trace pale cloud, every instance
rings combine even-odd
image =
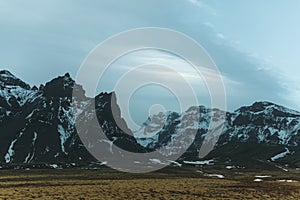
[[[216,36],[221,39],[225,39],[225,36],[221,33],[217,33],[217,35]]]
[[[186,0],[186,1],[199,8],[204,10],[210,14],[213,15],[217,15],[217,11],[212,7],[200,0]]]
[[[204,7],[204,5],[201,1],[197,0],[186,0],[189,2],[195,5],[196,6],[200,7],[200,8]]]
[[[215,25],[213,23],[209,22],[205,22],[202,24],[212,29],[215,29]]]
[[[187,79],[190,83],[194,84],[198,84],[204,81],[204,76],[207,82],[212,83],[219,81],[220,77],[230,88],[232,84],[238,84],[238,82],[224,75],[220,71],[216,71],[216,69],[209,68],[204,66],[194,66],[190,63],[182,58],[163,51],[157,50],[140,50],[127,55],[119,59],[114,65],[118,65],[124,69],[129,70],[133,69],[138,66],[146,65],[150,64],[155,65],[165,66],[171,69],[173,71],[166,71],[163,67],[162,70],[152,71],[147,69],[143,70],[144,75],[153,76],[162,76],[166,77],[171,81],[176,81],[177,73]]]
[[[169,55],[165,53],[158,51],[154,51],[153,50],[152,55],[149,56],[147,52],[142,56],[140,54],[139,58],[135,58],[143,60],[143,62],[147,63],[155,63],[160,64],[171,67],[173,69],[184,77],[195,83],[196,83],[202,80],[203,82],[203,77],[206,77],[209,82],[219,81],[219,77],[229,83],[230,81],[231,83],[236,82],[227,77],[223,75],[222,75],[220,71],[216,71],[215,69],[209,68],[205,66],[194,66],[181,58],[178,57],[173,55]]]

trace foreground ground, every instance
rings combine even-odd
[[[137,175],[116,172],[106,168],[95,170],[79,169],[57,170],[59,169],[37,170],[0,170],[0,199],[73,199],[77,200],[94,199],[199,199],[300,199],[300,183],[295,181],[300,180],[300,175],[297,171],[283,172],[278,171],[272,172],[268,171],[258,172],[253,171],[243,172],[235,170],[219,170],[191,168],[181,169],[170,168],[159,172]]]

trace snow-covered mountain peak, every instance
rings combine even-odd
[[[249,106],[244,106],[240,108],[235,111],[236,114],[240,114],[244,115],[249,114],[261,115],[268,116],[290,117],[295,117],[299,116],[300,118],[300,112],[292,110],[280,105],[278,105],[274,103],[263,101],[261,102],[256,102],[253,104]]]
[[[18,86],[25,89],[30,89],[30,85],[24,82],[15,76],[10,72],[7,70],[1,70],[0,73],[0,87],[2,88],[7,87]]]
[[[3,77],[3,76],[6,77],[4,76],[9,77],[15,77],[10,71],[6,70],[0,70],[0,76]]]
[[[75,82],[71,77],[69,73],[67,73],[62,77],[65,89],[67,87],[73,87],[73,86]]]

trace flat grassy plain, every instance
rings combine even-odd
[[[295,170],[287,172],[277,171],[252,171],[209,169],[201,169],[194,167],[180,168],[173,168],[171,167],[160,171],[146,174],[130,174],[118,172],[107,168],[103,168],[95,170],[83,169],[55,169],[11,170],[0,170],[0,199],[23,199],[55,199],[59,200],[68,199],[76,200],[101,199],[175,199],[261,199],[300,199],[300,182],[280,182],[277,180],[300,180],[300,172]],[[209,174],[223,174],[225,178],[219,178],[209,177]],[[261,178],[262,182],[255,182],[256,176],[269,176]]]

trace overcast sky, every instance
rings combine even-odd
[[[38,85],[66,72],[75,77],[80,65],[88,54],[95,46],[109,37],[122,31],[134,28],[147,27],[161,27],[173,29],[184,33],[191,37],[201,44],[211,56],[220,70],[225,81],[228,109],[233,110],[243,105],[251,104],[255,101],[266,100],[281,104],[296,109],[300,109],[298,101],[300,97],[300,55],[300,28],[299,24],[300,14],[300,1],[296,0],[283,1],[279,0],[270,0],[266,1],[256,0],[241,1],[235,0],[200,0],[161,0],[99,1],[72,1],[68,0],[62,1],[56,0],[42,1],[0,0],[0,68],[7,69],[31,85]],[[162,57],[162,55],[156,52],[135,54],[140,58]],[[126,64],[126,58],[119,62]],[[109,90],[109,84],[103,88]],[[127,60],[133,60],[131,55]]]

